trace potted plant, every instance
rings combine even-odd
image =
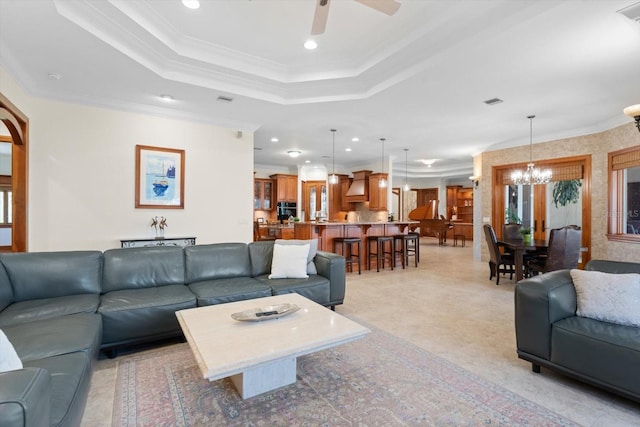
[[[519,233],[523,236],[523,240],[525,244],[531,244],[531,228],[527,226],[520,228]]]

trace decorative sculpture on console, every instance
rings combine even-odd
[[[168,227],[167,221],[165,217],[163,216],[157,217],[159,216],[154,216],[156,217],[152,217],[151,225],[150,226],[155,229],[156,239],[160,239],[164,238],[164,231],[166,227]]]

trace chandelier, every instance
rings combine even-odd
[[[546,184],[551,180],[552,172],[550,169],[539,169],[535,168],[532,158],[532,125],[535,115],[527,116],[530,121],[530,160],[525,171],[519,170],[512,172],[511,179],[515,185],[527,185]]]

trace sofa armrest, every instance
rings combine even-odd
[[[330,281],[330,305],[342,304],[345,296],[346,279],[345,258],[340,255],[328,252],[318,251],[314,259],[318,274],[326,278]]]
[[[50,386],[51,378],[49,373],[46,369],[32,367],[18,370],[0,373],[0,426],[5,427],[13,426],[34,427],[49,426],[51,422],[51,391]]]
[[[518,353],[522,352],[534,355],[549,361],[551,350],[551,334],[552,324],[557,321],[568,317],[575,316],[576,310],[576,294],[570,274],[570,270],[558,270],[523,280],[517,283],[515,291],[515,318],[516,336]]]

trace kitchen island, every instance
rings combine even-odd
[[[318,249],[327,252],[335,252],[333,240],[338,237],[357,237],[362,240],[360,262],[361,268],[366,269],[368,252],[367,237],[372,236],[393,236],[399,234],[406,234],[420,225],[418,221],[365,222],[364,222],[298,222],[294,223],[294,238],[303,240],[314,239],[318,239]]]

